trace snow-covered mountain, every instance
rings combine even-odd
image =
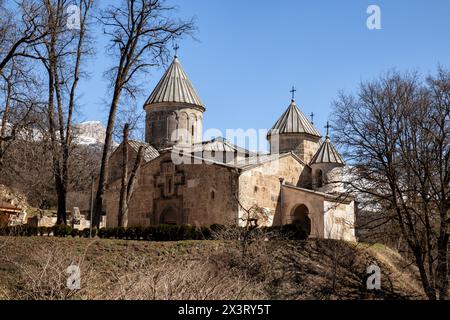
[[[88,121],[76,124],[72,128],[73,139],[73,143],[78,145],[93,146],[100,146],[104,144],[106,133],[106,129],[100,121]],[[37,142],[43,139],[42,131],[41,133],[38,129],[32,128],[20,130],[17,134],[17,138],[27,140],[33,140]],[[10,134],[12,129],[10,124],[6,122],[6,135]],[[0,128],[2,125],[1,118],[0,120]],[[117,145],[116,144],[113,140],[113,145]]]
[[[100,121],[87,121],[74,125],[73,130],[73,137],[74,137],[73,141],[75,144],[86,145],[93,145],[104,144],[106,132],[106,129]]]

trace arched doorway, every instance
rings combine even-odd
[[[300,226],[301,228],[305,233],[307,237],[310,235],[311,231],[311,221],[309,217],[309,211],[307,207],[303,204],[301,204],[294,208],[292,216],[292,223]]]
[[[165,208],[161,214],[160,219],[160,224],[176,225],[177,223],[177,213],[175,209],[171,206]]]

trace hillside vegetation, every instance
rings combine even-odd
[[[160,242],[41,237],[0,237],[0,298],[5,299],[400,299],[420,299],[425,298],[418,282],[416,270],[394,251],[381,245],[370,245],[327,240],[291,241],[259,241],[252,243],[244,256],[238,241],[198,241]],[[381,291],[370,291],[366,289],[367,267],[375,262],[382,270]],[[66,285],[69,275],[66,270],[70,264],[80,265],[81,274],[81,289],[74,291],[69,290]]]

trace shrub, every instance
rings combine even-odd
[[[106,228],[103,228],[99,229],[97,233],[98,237],[103,238],[107,238],[107,230]]]
[[[80,237],[89,238],[89,237],[91,233],[90,228],[86,228],[81,231],[80,232]],[[92,237],[95,237],[97,233],[97,229],[95,228],[93,228],[92,231]]]
[[[70,235],[73,237],[81,236],[81,232],[77,229],[72,229]]]
[[[43,226],[42,227],[38,227],[38,234],[41,236],[50,235],[51,231],[51,228],[50,228]]]
[[[56,225],[52,227],[53,233],[54,236],[59,237],[66,237],[72,234],[72,229],[70,226],[64,225]]]
[[[33,226],[20,226],[19,228],[18,226],[19,234],[22,236],[37,236],[38,234],[38,228]]]
[[[225,230],[226,227],[224,225],[218,224],[212,224],[209,229],[211,230],[209,231],[215,232],[219,232]]]
[[[115,228],[115,230],[114,235],[116,239],[125,239],[126,231],[127,230],[123,227],[117,227],[119,228]]]
[[[283,225],[280,229],[281,236],[287,239],[292,240],[306,240],[308,236],[308,234],[306,230],[300,225],[296,224],[290,224],[286,225]]]
[[[142,238],[145,240],[153,240],[153,236],[155,228],[153,226],[149,226],[144,228],[143,227],[142,234]]]
[[[130,227],[126,229],[125,234],[126,239],[133,240],[140,240],[143,234],[143,228],[141,227]]]

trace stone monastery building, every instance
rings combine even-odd
[[[326,135],[323,140],[320,133],[301,111],[293,99],[290,104],[268,133],[271,152],[266,154],[256,153],[237,146],[222,138],[202,142],[202,127],[205,107],[183,69],[176,55],[173,61],[144,105],[146,113],[146,142],[129,141],[127,145],[121,145],[111,154],[105,200],[107,227],[118,227],[118,215],[122,170],[122,148],[126,147],[129,151],[128,169],[132,169],[140,147],[144,147],[143,163],[139,169],[135,188],[129,206],[127,226],[144,226],[156,224],[184,224],[208,226],[212,224],[244,224],[248,209],[255,208],[264,213],[263,225],[301,224],[309,233],[310,237],[355,240],[354,224],[356,207],[354,199],[346,193],[341,178],[345,162]]]

